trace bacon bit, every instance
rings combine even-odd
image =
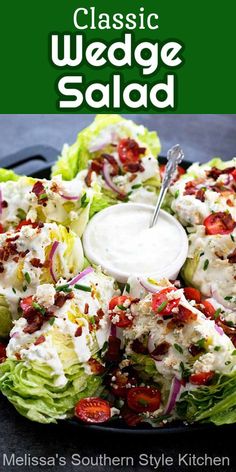
[[[1,205],[3,209],[4,208],[7,208],[8,206],[8,202],[5,200],[3,200]]]
[[[84,314],[88,314],[89,310],[89,304],[87,303],[85,303],[84,312]]]
[[[171,330],[178,329],[182,329],[184,326],[184,324],[182,320],[176,318],[172,318],[168,323],[167,325],[167,329],[173,331]]]
[[[224,259],[223,255],[219,253],[216,251],[215,252],[216,258],[217,256],[220,260],[224,260]]]
[[[41,263],[40,259],[36,258],[32,258],[30,261],[31,265],[36,268],[41,268],[45,265],[42,263]]]
[[[19,236],[17,233],[15,236],[11,236],[6,238],[6,243],[15,242],[18,238],[19,240]]]
[[[228,206],[233,207],[234,205],[231,199],[227,199],[226,202]]]
[[[130,163],[124,164],[123,168],[125,172],[135,173],[138,172],[144,172],[145,169],[141,163],[142,162],[128,162]]]
[[[44,335],[43,335],[39,336],[39,338],[35,341],[34,345],[36,345],[36,346],[40,344],[41,344],[46,341],[46,339]]]
[[[181,321],[186,322],[193,321],[197,319],[197,314],[192,312],[192,311],[181,305],[178,306],[179,310],[177,314],[176,315],[177,319],[178,319]]]
[[[60,189],[57,183],[55,182],[53,182],[51,186],[51,191],[55,193],[59,193]]]
[[[6,344],[1,342],[0,343],[0,363],[3,363],[6,359],[7,355],[6,357]]]
[[[46,317],[44,316],[40,313],[35,310],[35,314],[33,314],[29,317],[27,317],[27,325],[23,330],[24,333],[28,334],[32,334],[41,328],[44,322]]]
[[[120,339],[114,336],[109,336],[108,343],[108,349],[105,356],[107,361],[114,362],[118,362],[120,359],[120,353],[121,355],[120,347],[121,343]]]
[[[13,261],[16,263],[20,262],[19,261],[19,256],[15,256],[14,258],[13,256]]]
[[[205,352],[204,348],[202,348],[199,346],[195,344],[190,344],[190,346],[188,348],[189,353],[194,357],[196,357],[196,356]]]
[[[90,167],[92,171],[96,172],[96,174],[101,174],[103,169],[104,159],[100,157],[101,158],[95,159],[91,162],[91,166]]]
[[[202,188],[198,190],[196,194],[196,199],[200,200],[202,202],[206,201],[205,200],[205,190]]]
[[[231,263],[236,263],[236,248],[232,253],[227,256],[227,258],[230,264]]]
[[[47,195],[44,195],[46,192],[44,185],[39,181],[37,181],[34,185],[32,189],[32,192],[37,196],[38,202],[39,204],[43,204],[44,205],[48,199]]]
[[[88,172],[85,178],[85,182],[88,187],[91,187],[92,181],[92,172],[93,172],[91,168],[88,170]]]
[[[103,311],[101,307],[97,312],[96,314],[95,323],[95,324],[97,328],[99,327],[99,323],[100,321],[105,315],[104,311]]]
[[[129,178],[129,182],[131,182],[136,179],[137,175],[138,174],[132,174]]]
[[[156,357],[157,356],[164,356],[169,351],[170,345],[169,343],[164,341],[157,346],[156,347],[151,353],[151,355]]]
[[[0,273],[3,273],[4,271],[4,266],[2,262],[0,262]]]
[[[58,307],[60,308],[64,305],[66,301],[74,298],[74,293],[72,292],[67,293],[57,292],[55,296],[55,300],[54,304]]]
[[[117,162],[113,156],[108,154],[102,154],[102,157],[109,162],[109,163],[112,167],[112,172],[111,170],[110,175],[114,177],[115,176],[119,174],[119,166]]]
[[[15,355],[16,359],[20,361],[21,360],[21,356],[20,353],[15,353]]]
[[[76,331],[75,333],[75,337],[80,337],[82,334],[82,326],[79,326]]]
[[[106,369],[105,368],[102,364],[95,359],[94,358],[90,358],[88,361],[88,363],[93,374],[98,375],[100,375],[104,373]]]
[[[220,175],[225,174],[231,174],[235,169],[235,167],[229,167],[225,169],[221,170],[215,167],[212,167],[212,169],[206,172],[207,177],[210,177],[214,179],[215,180],[217,180]]]
[[[5,232],[2,224],[0,222],[0,234],[4,233]]]
[[[144,346],[142,342],[138,339],[135,339],[131,345],[132,350],[136,353],[139,354],[148,354],[148,350],[146,346]]]

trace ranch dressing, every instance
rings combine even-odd
[[[170,215],[161,210],[157,225],[150,229],[149,226],[153,210],[152,206],[141,204],[132,204],[120,204],[103,210],[92,219],[85,230],[83,242],[86,255],[91,262],[101,265],[102,268],[112,275],[120,282],[125,283],[128,277],[132,275],[148,276],[153,275],[165,276],[171,278],[177,275],[187,255],[187,238],[185,232],[179,223]]]

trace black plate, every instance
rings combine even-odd
[[[1,167],[14,170],[16,173],[23,174],[38,178],[49,178],[52,165],[58,157],[59,153],[55,148],[40,145],[35,147],[26,148],[18,152],[5,157],[0,160]],[[199,432],[208,429],[210,433],[211,430],[216,430],[215,426],[210,424],[203,424],[185,425],[180,422],[171,424],[161,428],[153,428],[150,426],[143,424],[135,428],[129,427],[121,420],[115,420],[103,425],[88,425],[80,423],[75,420],[66,420],[66,424],[70,425],[88,430],[106,433],[132,434],[139,435],[151,435],[156,434],[160,435],[186,433],[193,432]],[[226,429],[228,430],[234,428],[234,425],[226,425],[217,428],[219,432]],[[184,161],[180,164],[186,169],[191,165],[190,161]],[[166,164],[166,158],[161,156],[158,161],[162,164]],[[61,426],[64,422],[60,422]]]

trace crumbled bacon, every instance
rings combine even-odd
[[[0,262],[0,273],[3,273],[4,271],[4,266],[2,262]]]
[[[100,320],[105,316],[105,313],[104,312],[101,308],[97,311],[95,321],[96,327],[100,326],[99,325]]]
[[[41,268],[45,265],[42,263],[41,263],[40,259],[36,258],[32,258],[30,261],[31,265],[36,268]]]
[[[34,185],[32,189],[32,192],[37,196],[38,202],[38,203],[42,204],[46,204],[45,203],[48,199],[44,185],[39,181],[37,181]]]
[[[148,350],[146,346],[138,339],[136,339],[132,342],[131,347],[132,349],[135,353],[140,354],[148,354]]]
[[[119,166],[117,162],[113,156],[108,154],[102,154],[102,157],[109,162],[109,163],[112,167],[112,171],[110,173],[111,176],[115,176],[119,174]]]
[[[125,164],[124,164],[123,168],[125,172],[135,173],[138,172],[144,172],[145,169],[144,168],[141,162],[141,161],[137,162],[129,162]]]
[[[55,305],[60,308],[64,305],[66,301],[71,299],[74,298],[74,294],[73,292],[65,293],[61,292],[57,292],[55,296]]]
[[[234,251],[232,253],[227,256],[227,258],[230,264],[231,263],[236,263],[236,249],[234,249]]]
[[[202,202],[206,201],[205,200],[205,189],[201,188],[202,189],[197,190],[196,195],[196,199],[200,200]]]
[[[40,335],[42,336],[39,336],[39,339],[38,337],[34,344],[34,345],[38,346],[37,345],[41,344],[46,341],[46,339],[44,335]]]
[[[79,326],[76,331],[75,333],[75,337],[80,337],[82,334],[82,326]]]
[[[84,314],[88,314],[89,310],[89,304],[87,303],[85,303],[84,312]]]
[[[159,356],[163,356],[168,353],[170,346],[170,344],[168,342],[164,341],[158,345],[151,354],[151,355],[156,357]]]
[[[213,168],[206,172],[207,177],[210,177],[214,179],[215,180],[217,180],[220,175],[225,174],[231,174],[235,169],[235,167],[229,167],[225,169],[222,169],[222,170],[215,167],[211,167]]]
[[[90,358],[88,361],[88,363],[93,374],[98,375],[100,375],[104,373],[105,371],[105,367],[99,362],[95,359],[94,358]]]
[[[1,205],[3,209],[4,208],[7,208],[8,206],[8,202],[5,200],[3,200]]]

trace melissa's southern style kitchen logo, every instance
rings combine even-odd
[[[164,41],[157,40],[160,20],[157,12],[146,12],[144,6],[140,7],[136,13],[129,13],[125,14],[118,12],[112,15],[106,12],[99,12],[96,7],[85,7],[81,6],[73,12],[73,28],[76,28],[76,32],[68,33],[51,33],[50,38],[50,59],[55,67],[65,72],[57,81],[56,86],[59,97],[59,109],[79,109],[86,104],[91,110],[97,109],[104,110],[112,109],[119,110],[123,105],[131,109],[145,110],[151,106],[158,110],[163,109],[173,110],[176,106],[177,94],[176,74],[172,71],[183,64],[182,52],[183,46],[179,41],[173,40]],[[145,38],[147,31],[153,35],[151,40],[136,38],[136,32],[143,33],[141,38]],[[86,65],[93,69],[91,74],[85,74],[83,69]],[[129,72],[135,70],[135,81],[129,81]],[[94,30],[95,40],[88,39],[87,33]],[[117,32],[117,38],[109,39],[110,31]],[[94,71],[97,78],[102,80],[91,81]]]

